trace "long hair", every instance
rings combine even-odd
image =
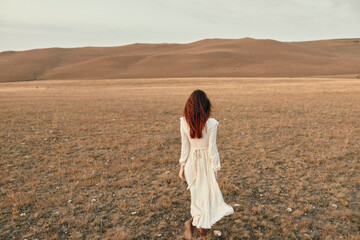
[[[202,138],[202,131],[205,126],[206,122],[210,116],[211,112],[212,106],[205,92],[201,90],[197,89],[198,90],[193,91],[189,97],[185,105],[183,114],[189,126],[190,130],[190,138]]]

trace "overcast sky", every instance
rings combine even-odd
[[[360,38],[360,0],[102,0],[0,0],[0,51],[9,50],[21,50],[37,48],[58,47],[115,46],[136,43],[186,43],[208,38],[237,38],[250,37],[260,39],[273,39],[283,41],[297,41],[340,38]]]

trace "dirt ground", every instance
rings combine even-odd
[[[178,178],[178,162],[180,155],[180,141],[179,122],[185,102],[193,90],[202,89],[207,93],[214,107],[212,116],[219,121],[217,142],[222,166],[219,177],[219,184],[226,202],[234,207],[235,213],[225,217],[215,224],[212,229],[222,231],[222,237],[216,237],[211,230],[205,239],[360,239],[360,79],[330,78],[197,78],[187,79],[82,80],[17,82],[0,84],[0,239],[182,239],[184,222],[190,218],[190,192],[186,190],[187,184]]]

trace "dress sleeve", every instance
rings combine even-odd
[[[220,124],[214,119],[214,123],[212,127],[210,128],[209,143],[209,148],[210,158],[213,170],[215,171],[219,171],[221,167],[219,154],[218,151],[216,141],[217,130],[217,126]]]
[[[182,124],[183,124],[183,120],[184,119],[180,118],[180,124],[181,142],[181,155],[179,161],[179,165],[185,166],[185,164],[187,160],[189,153],[190,149],[190,145],[189,140],[184,130]]]

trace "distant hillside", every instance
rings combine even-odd
[[[207,39],[187,44],[134,44],[116,47],[53,48],[14,52],[16,51],[0,52],[0,82],[45,79],[100,79],[123,78],[170,77],[239,77],[243,76],[270,77],[293,77],[350,74],[360,74],[360,39],[342,39],[296,42],[283,42],[265,39],[241,38],[243,39]]]

